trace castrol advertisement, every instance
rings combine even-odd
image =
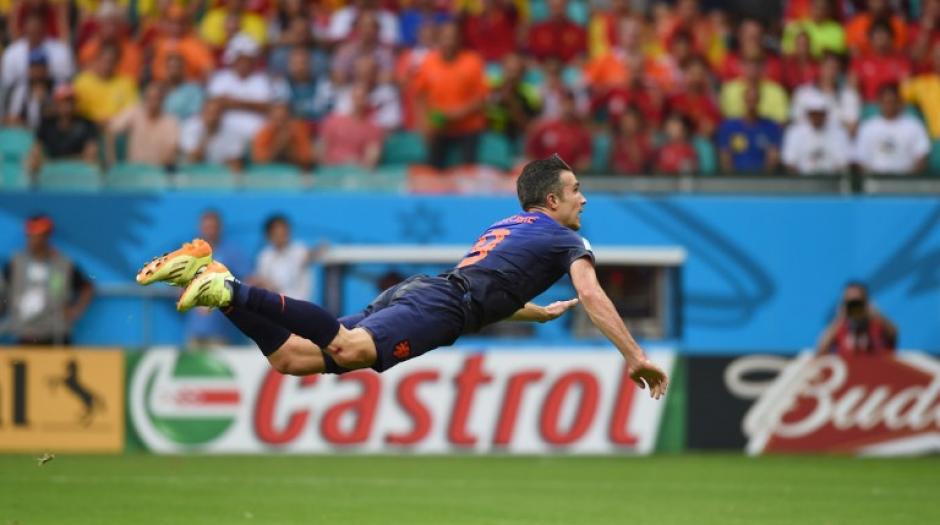
[[[181,353],[172,348],[149,350],[132,364],[129,374],[127,403],[132,430],[148,450],[164,453],[247,453],[270,452],[297,453],[369,452],[378,453],[505,453],[646,454],[653,451],[666,398],[654,401],[627,377],[623,358],[614,350],[591,348],[562,350],[512,350],[440,349],[379,374],[367,369],[338,376],[330,375],[294,377],[277,374],[260,354],[243,348],[202,353]],[[649,357],[669,373],[676,355],[671,350],[652,350]]]

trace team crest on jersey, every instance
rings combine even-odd
[[[394,348],[393,355],[395,358],[400,360],[408,358],[410,355],[410,343],[408,340],[404,340],[397,343]]]

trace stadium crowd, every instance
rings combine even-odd
[[[614,174],[760,173],[833,174],[849,172],[908,174],[940,169],[940,0],[784,0],[761,19],[747,16],[736,2],[598,0],[281,0],[0,0],[5,35],[0,76],[3,126],[27,128],[36,140],[21,162],[30,173],[55,160],[81,161],[107,170],[120,165],[155,166],[171,171],[187,165],[223,165],[235,173],[256,165],[292,165],[301,170],[347,165],[370,170],[399,158],[440,168],[455,164],[489,164],[506,170],[523,160],[558,153],[578,170]]]

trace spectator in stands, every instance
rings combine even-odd
[[[585,29],[570,19],[567,14],[568,0],[547,0],[549,15],[548,19],[533,25],[529,32],[527,46],[529,54],[537,60],[556,59],[567,63],[586,54],[587,46],[587,37]]]
[[[563,100],[568,92],[574,94],[578,114],[587,115],[591,110],[591,101],[589,95],[582,85],[571,85],[564,79],[564,64],[557,60],[547,60],[542,65],[544,78],[539,87],[539,98],[542,104],[542,111],[540,117],[544,119],[554,119],[559,117],[562,111]]]
[[[295,116],[311,123],[320,119],[330,108],[321,106],[319,93],[323,87],[324,82],[318,81],[313,72],[308,50],[302,46],[297,46],[292,49],[287,61],[287,67],[286,82],[291,112]]]
[[[291,298],[303,300],[312,300],[314,292],[314,283],[310,265],[318,259],[322,252],[322,246],[312,250],[302,242],[291,238],[291,224],[285,215],[276,214],[265,220],[264,231],[268,243],[257,256],[255,270],[251,280],[255,286],[260,286]]]
[[[0,93],[5,93],[15,85],[29,82],[29,63],[44,55],[49,73],[56,84],[69,81],[74,73],[74,67],[72,51],[64,42],[48,36],[43,16],[39,11],[27,11],[23,21],[23,36],[10,44],[4,51],[0,60]]]
[[[837,309],[836,316],[819,337],[816,350],[819,355],[834,353],[846,358],[865,356],[887,355],[894,353],[898,339],[898,331],[894,323],[881,313],[869,299],[868,291],[865,284],[858,282],[850,282],[845,286],[842,299]]]
[[[527,139],[525,151],[528,158],[533,159],[546,158],[556,153],[577,171],[581,172],[589,169],[592,156],[592,138],[589,128],[585,125],[577,111],[575,97],[569,92],[563,96],[561,114],[557,119],[542,120],[534,125]]]
[[[464,14],[462,29],[463,40],[468,48],[479,53],[482,58],[488,62],[502,61],[508,54],[515,52],[519,38],[519,33],[522,26],[517,8],[511,0],[482,0],[482,11],[476,14]]]
[[[663,90],[655,84],[644,68],[645,61],[638,57],[627,58],[630,68],[627,82],[604,91],[596,89],[592,104],[595,109],[595,114],[600,113],[615,121],[619,118],[620,113],[628,106],[633,105],[640,109],[644,117],[651,126],[658,127],[662,120]]]
[[[267,36],[267,24],[262,16],[247,9],[248,0],[225,0],[224,2],[208,11],[202,19],[199,29],[199,35],[203,41],[216,48],[225,48],[227,41],[227,24],[234,24],[235,34],[242,33],[247,35],[260,45],[265,45]]]
[[[633,12],[629,0],[610,0],[605,7],[598,6],[593,12],[589,21],[587,30],[588,36],[588,53],[591,58],[603,56],[613,48],[619,45],[619,28],[624,21],[632,21],[637,22],[639,13]]]
[[[784,56],[781,62],[781,82],[786,89],[791,92],[801,85],[814,82],[818,75],[819,65],[811,52],[809,36],[806,32],[798,32],[794,38],[794,48],[792,52]]]
[[[437,36],[437,26],[426,24],[420,27],[418,42],[414,47],[404,50],[397,58],[395,69],[395,80],[401,88],[401,99],[404,128],[411,130],[427,127],[424,121],[425,115],[419,114],[417,104],[417,96],[414,80],[417,73],[435,49]]]
[[[127,144],[126,161],[130,163],[160,166],[169,169],[175,166],[180,136],[180,126],[176,116],[163,112],[163,105],[167,87],[157,82],[151,82],[144,91],[143,101],[125,110],[107,124],[107,154],[108,164],[113,166],[116,161],[115,137],[124,133],[128,135]]]
[[[759,117],[770,119],[780,124],[787,120],[789,109],[786,91],[777,83],[767,78],[764,72],[764,62],[759,58],[751,58],[745,60],[742,65],[742,76],[732,81],[724,83],[721,90],[720,100],[722,112],[725,118],[734,119],[743,117],[746,111],[744,92],[750,90],[756,90],[761,105],[758,110]]]
[[[767,51],[765,32],[762,23],[752,18],[746,18],[740,22],[736,35],[737,51],[730,51],[725,54],[718,70],[719,78],[725,82],[731,81],[740,77],[748,77],[747,69],[752,64],[756,62],[761,64],[761,74],[768,80],[778,83],[782,80],[782,73],[780,59]]]
[[[681,88],[685,81],[684,77],[685,69],[694,58],[693,36],[689,31],[681,31],[674,34],[670,40],[668,51],[655,60],[649,60],[646,69],[646,74],[652,77],[653,82],[656,87],[670,93]]]
[[[502,62],[502,77],[492,88],[488,101],[487,112],[490,130],[501,133],[514,144],[521,136],[538,113],[539,109],[538,91],[536,87],[524,81],[525,67],[522,57],[516,54],[508,54]]]
[[[197,347],[232,344],[244,339],[222,313],[217,310],[211,310],[207,308],[195,308],[186,314],[184,320],[184,339],[189,347]],[[225,230],[221,215],[215,209],[207,209],[200,213],[197,236],[212,245],[214,257],[224,262],[233,275],[246,276],[251,274],[250,262],[240,247],[223,234]]]
[[[153,57],[151,61],[151,74],[154,80],[167,81],[169,75],[168,68],[170,55],[177,55],[182,58],[184,65],[184,75],[188,82],[202,82],[211,74],[215,67],[216,61],[211,49],[203,42],[193,30],[187,14],[183,8],[177,5],[172,5],[167,11],[164,18],[161,22],[161,30],[154,40],[152,47]]]
[[[689,138],[691,124],[681,115],[677,113],[671,113],[664,122],[665,141],[659,148],[655,156],[653,171],[659,174],[674,175],[689,175],[695,172],[698,166],[698,160],[696,151]]]
[[[855,78],[864,102],[873,104],[878,98],[881,85],[899,83],[910,74],[910,65],[908,60],[903,54],[892,47],[892,26],[886,22],[876,21],[870,27],[871,50],[860,54],[856,55],[851,64],[851,74]]]
[[[828,117],[829,101],[820,93],[813,93],[806,97],[802,106],[807,113],[802,118],[793,122],[786,130],[783,138],[782,161],[789,173],[805,175],[838,174],[845,173],[849,166],[851,155],[851,142],[848,132],[839,122]]]
[[[89,68],[97,58],[102,46],[115,46],[119,51],[119,62],[117,66],[117,73],[130,77],[136,81],[140,79],[143,63],[142,51],[131,35],[131,29],[126,25],[124,9],[111,2],[101,2],[96,14],[97,31],[79,48],[78,59],[79,65],[83,68]]]
[[[9,126],[25,126],[35,131],[39,126],[43,119],[51,115],[54,103],[52,99],[53,81],[48,71],[46,55],[40,51],[31,53],[28,77],[28,82],[15,84],[9,96],[9,100],[5,115],[5,123]]]
[[[352,0],[349,4],[333,13],[331,18],[327,37],[330,41],[337,42],[344,41],[354,34],[353,27],[358,33],[360,20],[367,17],[376,20],[378,24],[377,33],[378,39],[383,45],[393,46],[399,44],[400,40],[399,22],[397,17],[390,11],[381,7],[379,0]]]
[[[187,80],[185,72],[185,62],[183,57],[179,52],[166,55],[166,82],[167,92],[164,102],[163,111],[176,117],[179,122],[183,122],[190,118],[199,114],[206,99],[206,92],[200,83]]]
[[[240,34],[231,40],[225,54],[224,60],[229,67],[216,73],[210,81],[207,90],[208,96],[220,103],[223,111],[220,127],[223,135],[235,138],[241,151],[246,151],[255,135],[265,123],[271,104],[277,97],[279,88],[271,77],[264,71],[255,68],[261,51],[258,43],[246,34]]]
[[[9,19],[7,25],[11,41],[21,38],[25,33],[29,33],[29,18],[33,16],[37,17],[41,23],[43,29],[49,37],[58,39],[64,42],[69,42],[71,38],[69,20],[69,5],[65,2],[55,2],[51,0],[14,0],[7,5],[9,12]]]
[[[817,80],[812,84],[806,84],[800,87],[794,92],[791,110],[791,117],[793,121],[802,122],[806,117],[806,102],[822,96],[826,101],[827,107],[826,111],[827,117],[830,121],[842,124],[853,135],[857,126],[861,111],[861,101],[858,93],[849,82],[841,81],[842,57],[832,53],[825,53],[821,61]]]
[[[921,12],[920,19],[912,23],[910,39],[909,52],[915,72],[920,73],[932,70],[932,50],[935,50],[940,43],[940,0],[924,0],[921,4]]]
[[[931,137],[935,140],[940,140],[940,46],[935,46],[931,53],[933,64],[933,70],[915,76],[904,83],[902,91],[905,100],[916,105],[926,121]]]
[[[304,15],[292,18],[284,33],[278,36],[276,43],[271,46],[267,54],[267,66],[269,73],[275,76],[285,76],[289,74],[290,62],[295,55],[302,54],[312,75],[318,77],[329,73],[329,55],[322,49],[312,45],[313,41],[311,37],[310,27],[311,23],[309,17]],[[293,0],[290,4],[302,0]]]
[[[353,86],[364,86],[368,89],[371,121],[384,130],[393,130],[399,127],[402,121],[402,111],[398,89],[386,78],[381,76],[374,58],[369,55],[364,55],[357,60],[352,85],[344,87],[337,92],[336,101],[336,112],[347,113],[352,113],[352,94]]]
[[[583,69],[583,77],[585,82],[591,89],[595,98],[632,80],[633,71],[639,70],[641,75],[647,59],[647,55],[644,49],[643,32],[642,22],[635,18],[627,17],[618,21],[617,34],[617,45],[608,48],[606,53],[594,57],[586,63]],[[543,67],[548,68],[550,63],[546,63]]]
[[[243,164],[243,157],[245,150],[241,135],[237,135],[221,126],[222,114],[222,101],[209,99],[203,106],[201,113],[185,121],[181,127],[180,146],[185,161],[191,163],[202,163],[221,164],[236,172],[241,171]]]
[[[849,49],[856,53],[865,54],[871,52],[874,42],[869,40],[872,27],[877,24],[887,24],[889,28],[889,48],[898,51],[904,50],[907,43],[907,25],[902,16],[894,12],[890,0],[867,0],[867,10],[861,11],[849,20],[845,27],[846,43]]]
[[[99,53],[91,67],[83,71],[75,77],[74,86],[77,108],[80,115],[98,124],[104,124],[122,111],[130,107],[137,102],[138,96],[136,80],[117,71],[117,67],[119,60],[119,49],[113,45],[105,44],[100,48]]]
[[[52,116],[43,120],[36,133],[37,140],[34,144],[27,161],[27,167],[30,172],[38,171],[44,159],[61,160],[82,160],[91,164],[98,164],[98,131],[94,123],[78,115],[76,111],[74,90],[68,83],[56,87],[53,93],[54,109]]]
[[[484,75],[484,63],[477,53],[462,48],[458,28],[454,23],[446,23],[439,30],[440,48],[426,60],[416,76],[414,86],[419,112],[427,115],[429,142],[429,164],[438,169],[446,167],[449,151],[456,150],[460,155],[460,162],[464,164],[476,164],[479,138],[485,127],[486,121],[484,109],[489,90]]]
[[[400,11],[399,18],[400,35],[401,39],[400,44],[405,47],[412,47],[418,44],[420,32],[424,26],[439,24],[450,21],[453,17],[448,11],[439,8],[434,0],[413,0],[412,4]]]
[[[270,163],[274,162],[292,164],[305,171],[310,169],[314,162],[314,154],[308,126],[301,120],[292,118],[289,105],[285,102],[279,102],[272,105],[269,122],[257,133],[253,140],[252,157],[256,163]]]
[[[904,175],[919,172],[924,169],[931,145],[927,132],[920,120],[904,112],[897,85],[887,83],[881,87],[879,96],[880,114],[863,121],[859,129],[855,144],[855,159],[863,173]]]
[[[613,131],[611,152],[610,167],[614,173],[629,175],[643,175],[649,173],[654,157],[654,150],[650,134],[647,130],[641,113],[635,106],[631,105],[626,107],[612,127]]]
[[[739,118],[733,118],[726,120],[720,125],[717,138],[721,168],[727,172],[748,173],[773,172],[778,164],[781,139],[781,128],[775,121],[760,116],[758,109],[760,105],[760,94],[756,88],[749,87],[743,92],[744,106],[744,115]]]
[[[395,57],[391,48],[382,43],[379,39],[379,23],[375,14],[366,11],[357,22],[355,35],[337,49],[332,61],[333,81],[341,86],[351,82],[355,73],[356,63],[360,57],[369,56],[373,58],[378,67],[380,76],[386,79],[390,79],[395,65]]]
[[[320,131],[319,158],[323,165],[356,165],[369,170],[374,169],[380,159],[384,137],[382,129],[373,123],[369,117],[368,86],[358,85],[353,87],[351,94],[352,111],[347,114],[333,112],[323,123]]]
[[[52,219],[44,214],[28,218],[25,225],[26,249],[15,254],[5,266],[3,272],[7,287],[6,297],[0,303],[8,305],[6,329],[14,335],[19,345],[66,345],[71,343],[72,328],[88,307],[94,294],[94,288],[90,280],[71,259],[53,246],[50,241],[54,226]]]
[[[846,52],[845,32],[841,23],[833,15],[831,4],[832,0],[812,0],[810,17],[791,21],[786,24],[781,44],[782,51],[786,54],[793,54],[797,47],[797,37],[804,33],[807,37],[810,50],[814,57],[819,58],[826,52],[841,54]]]
[[[684,76],[684,85],[678,90],[669,95],[664,105],[671,110],[686,116],[692,122],[694,133],[706,137],[712,137],[721,120],[721,115],[717,101],[717,97],[712,87],[712,80],[708,64],[702,57],[693,57],[688,64]]]

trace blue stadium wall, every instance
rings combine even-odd
[[[591,195],[584,216],[583,234],[597,247],[611,245],[684,246],[689,256],[681,278],[684,294],[681,348],[690,353],[790,352],[811,345],[832,312],[842,285],[849,279],[867,280],[878,306],[900,325],[901,346],[940,353],[940,202],[932,198],[678,196],[654,197]],[[487,224],[518,209],[514,199],[507,197],[425,197],[384,195],[236,193],[96,194],[0,193],[0,258],[23,246],[22,218],[41,211],[51,214],[56,222],[55,243],[74,258],[97,283],[131,283],[137,267],[151,256],[195,235],[198,214],[209,206],[222,211],[227,239],[252,257],[263,244],[261,222],[273,212],[281,212],[293,219],[296,237],[312,243],[322,239],[335,243],[470,244]],[[141,300],[112,298],[97,300],[76,330],[78,344],[144,345],[141,318],[145,311]],[[149,310],[153,320],[151,343],[180,344],[182,326],[169,301],[160,301]],[[539,344],[564,339],[562,326],[540,329]],[[348,302],[365,304],[371,291],[355,290]]]

